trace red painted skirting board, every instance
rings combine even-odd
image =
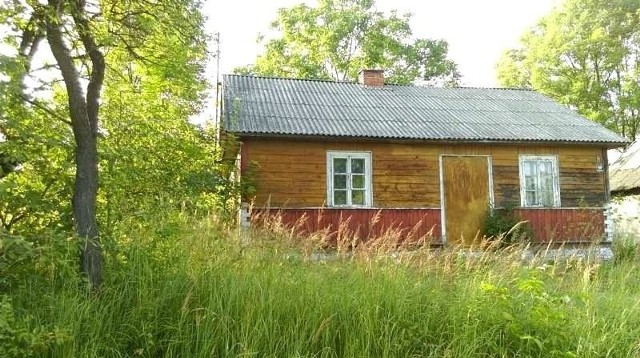
[[[295,209],[284,208],[280,209],[253,209],[252,220],[263,220],[267,217],[275,217],[288,227],[295,228],[298,233],[312,233],[326,230],[328,236],[336,236],[340,233],[354,234],[361,239],[376,238],[393,232],[404,240],[412,240],[428,239],[432,243],[439,243],[441,235],[441,217],[439,208],[415,209],[337,209],[330,208]]]
[[[324,231],[330,237],[335,237],[340,233],[357,237],[364,240],[382,236],[392,231],[399,237],[413,241],[428,238],[432,244],[440,243],[441,233],[441,212],[439,208],[407,209],[403,208],[379,209],[291,208],[254,209],[251,214],[251,222],[277,219],[285,226],[293,229],[300,234],[306,234]],[[525,209],[514,209],[515,216],[527,221],[537,242],[546,243],[551,241],[560,242],[586,242],[603,239],[604,235],[604,209],[596,208],[567,208]]]
[[[604,209],[596,208],[550,208],[546,209],[516,209],[515,214],[519,216],[522,220],[527,220],[534,234],[536,241],[545,243],[550,241],[563,242],[573,242],[601,240],[604,236]]]

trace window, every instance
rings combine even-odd
[[[329,151],[327,154],[327,193],[329,206],[358,207],[364,207],[371,206],[372,201],[371,180],[371,154],[366,152],[339,152]]]
[[[558,173],[557,158],[554,156],[520,156],[520,176],[521,198],[521,206],[526,207],[556,207],[560,206],[560,199]]]

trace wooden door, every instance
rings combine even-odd
[[[448,244],[470,246],[484,234],[484,222],[489,208],[491,197],[490,188],[489,162],[488,157],[480,156],[442,156],[442,184],[444,208],[444,222],[446,240]]]

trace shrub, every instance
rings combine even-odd
[[[14,282],[24,276],[24,265],[29,263],[33,259],[34,253],[33,244],[20,236],[11,235],[0,232],[0,290],[5,290],[11,287]]]
[[[504,207],[506,208],[498,209],[490,208],[485,221],[485,234],[490,241],[500,240],[500,244],[507,245],[524,242],[531,240],[533,235],[530,227],[527,222],[520,220],[515,214],[513,208],[509,207]]]
[[[56,328],[51,330],[46,330],[42,325],[37,325],[33,329],[32,326],[33,317],[29,316],[18,317],[15,312],[10,298],[6,295],[0,295],[0,356],[8,358],[13,357],[32,357],[46,351],[50,345],[59,344],[70,338],[62,331]]]

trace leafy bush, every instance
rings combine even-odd
[[[18,357],[30,357],[37,356],[50,348],[50,345],[61,344],[66,340],[70,338],[62,331],[58,329],[47,330],[42,326],[33,324],[33,317],[29,316],[21,318],[17,317],[14,311],[11,300],[7,295],[0,295],[0,356],[5,358]]]
[[[11,284],[22,278],[25,274],[23,270],[24,265],[30,262],[34,255],[33,244],[22,237],[8,234],[0,232],[0,291],[5,291],[13,285]]]
[[[507,207],[500,209],[489,208],[487,216],[485,220],[485,235],[491,240],[500,240],[501,245],[507,245],[529,241],[534,237],[531,229],[527,222],[524,222],[515,215],[513,208]]]
[[[501,287],[483,281],[480,288],[484,294],[480,297],[486,301],[480,304],[491,305],[493,309],[487,309],[481,316],[483,320],[499,331],[503,342],[497,349],[501,356],[572,356],[571,351],[577,348],[569,343],[572,341],[567,332],[568,315],[573,311],[576,298],[572,298],[562,293],[553,292],[544,279],[545,272],[534,270],[525,270],[522,275],[509,284]],[[577,304],[581,304],[579,298]]]
[[[29,236],[19,235],[12,235],[0,232],[0,292],[14,290],[21,286],[37,286],[41,284],[48,284],[53,280],[63,280],[68,283],[79,282],[78,266],[77,262],[79,249],[77,240],[72,237],[67,237],[62,233],[50,231],[45,233],[40,233]]]

